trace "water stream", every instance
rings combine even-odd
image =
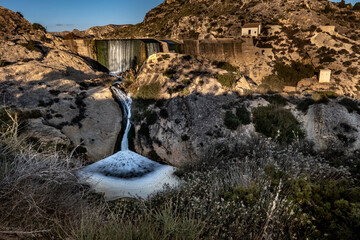
[[[126,126],[123,137],[121,141],[121,151],[129,150],[128,143],[128,134],[130,130],[131,126],[130,117],[131,119],[131,106],[132,100],[129,94],[127,94],[120,89],[114,86],[111,86],[111,89],[117,99],[121,104],[123,109],[123,119],[126,123]],[[114,85],[115,85],[121,82],[115,82]]]
[[[128,135],[131,125],[130,121],[131,115],[131,105],[132,101],[131,96],[115,86],[120,82],[116,82],[111,88],[112,92],[123,107],[123,118],[126,122],[126,128],[121,143],[121,151],[86,167],[79,172],[82,180],[88,184],[97,192],[104,193],[107,199],[111,200],[124,197],[136,197],[145,198],[163,189],[165,185],[170,187],[174,187],[178,185],[178,179],[173,175],[175,168],[171,166],[157,163],[128,149]]]

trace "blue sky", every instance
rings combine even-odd
[[[60,31],[76,29],[83,30],[87,29],[93,26],[101,26],[109,24],[135,24],[141,22],[148,11],[163,2],[164,0],[93,0],[64,0],[60,1],[56,0],[1,0],[0,5],[16,12],[21,12],[27,20],[28,20],[32,23],[36,22],[42,24],[49,31]],[[347,4],[350,1],[353,5],[359,0],[346,0]],[[334,0],[334,2],[338,2],[341,0]]]
[[[143,21],[145,14],[151,9],[163,2],[163,0],[93,0],[15,0],[1,0],[0,5],[13,11],[22,13],[26,19],[32,23],[36,22],[42,24],[49,31],[60,31],[76,29],[83,30],[87,29],[93,26],[101,26],[109,24],[135,24]]]
[[[353,6],[356,2],[360,2],[360,0],[345,0],[346,3],[351,3]],[[332,2],[339,2],[342,0],[332,0]]]

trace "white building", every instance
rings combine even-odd
[[[242,28],[242,36],[253,36],[257,37],[261,32],[261,23],[246,23]]]
[[[319,79],[319,83],[328,83],[330,82],[331,74],[331,70],[327,69],[322,69],[320,70]]]

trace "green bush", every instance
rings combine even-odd
[[[182,141],[187,141],[191,138],[189,136],[185,134],[186,135],[182,135],[181,137]]]
[[[318,183],[312,181],[307,177],[303,177],[292,181],[290,190],[289,199],[297,206],[294,210],[297,220],[294,227],[305,236],[309,239],[358,239],[357,233],[360,229],[360,188],[351,186],[347,180],[324,180]]]
[[[165,109],[161,109],[159,114],[161,118],[166,119],[169,117],[168,111]]]
[[[320,64],[327,62],[335,62],[336,60],[337,59],[330,57],[332,56],[326,56],[320,59]]]
[[[306,113],[310,105],[312,105],[316,102],[311,98],[307,98],[303,100],[297,104],[297,109],[305,113]]]
[[[167,92],[170,94],[181,92],[185,89],[185,86],[183,85],[178,85],[167,89]]]
[[[238,69],[229,63],[227,62],[214,62],[214,63],[218,69],[219,68],[226,70],[230,72],[236,72],[237,70]]]
[[[44,32],[46,32],[46,28],[41,25],[42,24],[37,23],[33,23],[32,26],[33,29],[36,30],[40,30]]]
[[[146,85],[142,85],[139,89],[136,95],[137,98],[146,99],[151,100],[149,99],[156,100],[159,98],[159,97],[161,89],[161,85],[160,82],[154,82]]]
[[[285,85],[290,86],[296,86],[301,79],[313,77],[315,73],[315,70],[311,65],[305,64],[298,62],[292,62],[292,64],[291,65],[287,65],[283,63],[279,62],[277,62],[274,67],[274,69],[277,74],[279,78]]]
[[[230,88],[230,89],[233,88],[236,81],[236,77],[232,74],[226,73],[227,74],[217,75],[217,80],[223,87]]]
[[[360,110],[359,106],[357,102],[351,99],[347,98],[343,98],[339,103],[340,104],[347,108],[348,112],[351,113],[355,111],[356,112],[359,114],[360,114]]]
[[[150,131],[148,126],[144,123],[142,124],[141,125],[141,126],[138,133],[139,133],[139,135],[149,138],[150,136]]]
[[[170,57],[170,55],[169,54],[166,54],[162,55],[162,58],[165,59],[169,59]]]
[[[191,92],[190,91],[188,88],[184,88],[180,93],[179,95],[182,97],[188,96]]]
[[[186,79],[182,80],[182,83],[185,85],[189,85],[191,82],[191,80],[189,79]]]
[[[264,99],[271,103],[271,104],[276,105],[283,106],[287,104],[288,100],[282,96],[278,94],[274,94],[276,95],[270,95],[264,96]]]
[[[256,131],[261,133],[268,137],[270,137],[281,143],[289,143],[293,141],[298,137],[300,139],[304,137],[304,132],[300,129],[300,125],[299,123],[290,111],[291,110],[284,109],[278,106],[268,105],[270,106],[256,108],[253,112],[253,123],[254,121]]]
[[[274,66],[273,74],[265,77],[262,82],[270,87],[272,91],[282,91],[285,86],[297,86],[297,84],[301,79],[308,78],[312,77],[315,73],[315,69],[310,65],[303,64],[299,62],[294,62],[293,61],[291,65],[287,65],[281,62],[277,62]]]
[[[24,44],[20,44],[29,50],[32,51],[42,52],[42,50],[36,45],[34,41],[30,39],[27,43]]]
[[[81,38],[72,32],[71,32],[67,34],[62,37],[66,40],[72,40]]]
[[[252,182],[250,186],[236,186],[231,188],[227,191],[224,193],[220,193],[220,196],[226,200],[227,201],[241,201],[243,202],[245,206],[249,207],[250,206],[254,206],[256,202],[257,203],[260,198],[260,189],[253,183]]]
[[[194,30],[190,30],[189,33],[189,38],[192,39],[198,39],[198,38],[200,34],[201,33],[199,33]]]
[[[155,112],[151,112],[151,113],[147,115],[146,120],[147,125],[151,125],[155,124],[158,118],[157,113]]]
[[[330,13],[336,11],[332,8],[331,7],[329,1],[325,7],[324,12],[325,13]]]
[[[358,73],[358,68],[356,67],[351,67],[347,68],[347,73],[349,73],[353,75],[354,76],[356,76]]]
[[[312,96],[312,100],[317,103],[327,103],[329,100],[329,98],[337,98],[338,96],[339,95],[334,92],[330,91],[326,91],[322,92],[318,92],[313,94]]]
[[[171,79],[171,77],[172,79],[175,73],[176,75],[176,71],[172,69],[170,69],[166,70],[163,74],[165,76]]]
[[[251,123],[250,112],[244,107],[242,106],[236,109],[236,116],[239,120],[241,124],[246,125]]]
[[[224,121],[224,125],[229,129],[232,130],[236,130],[240,124],[241,123],[239,119],[230,111],[227,111],[225,115]]]

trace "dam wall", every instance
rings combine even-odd
[[[163,52],[163,47],[161,42],[153,39],[123,39],[107,40],[85,39],[72,39],[70,40],[64,40],[64,44],[73,52],[85,58],[89,58],[98,62],[112,72],[122,72],[141,64],[151,55],[158,52]]]
[[[213,61],[220,61],[229,62],[236,65],[243,64],[252,60],[256,58],[260,55],[265,55],[269,53],[269,49],[265,49],[259,48],[254,46],[253,39],[246,37],[248,38],[232,39],[227,39],[205,40],[184,40],[181,52],[185,54],[192,55],[196,55],[201,56]]]
[[[254,47],[253,38],[247,37],[237,39],[194,40],[186,40],[182,41],[145,39],[125,39],[107,40],[85,39],[64,40],[65,45],[69,47],[74,52],[82,56],[96,61],[108,69],[113,72],[122,72],[141,64],[151,55],[158,52],[173,52],[204,57],[212,61],[219,61],[228,62],[236,66],[246,65],[254,61],[262,55],[268,56],[272,55],[272,49]]]

